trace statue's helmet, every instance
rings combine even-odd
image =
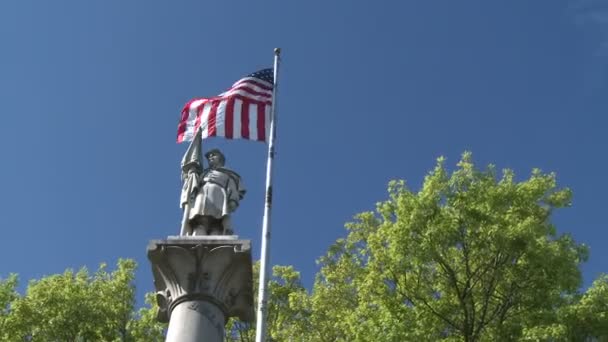
[[[226,161],[225,155],[218,149],[216,148],[214,148],[205,153],[205,157],[208,161],[210,157],[210,156],[215,155],[219,156],[221,163],[224,165]]]

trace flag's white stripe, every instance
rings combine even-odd
[[[258,105],[254,103],[251,103],[249,107],[249,139],[252,140],[257,140],[257,109]]]
[[[242,100],[238,99],[234,99],[234,107],[233,134],[233,139],[237,139],[241,138],[241,120],[242,104]]]
[[[226,110],[229,97],[234,101],[233,116],[233,130],[232,135],[233,139],[242,139],[241,131],[243,123],[242,120],[242,113],[244,104],[248,106],[248,121],[249,140],[258,140],[258,127],[262,128],[262,125],[258,125],[258,106],[263,106],[264,114],[263,133],[267,140],[269,139],[270,117],[272,98],[272,91],[264,88],[261,84],[272,88],[272,84],[256,78],[245,78],[240,80],[228,91],[214,98],[206,98],[194,100],[189,106],[185,129],[182,141],[191,141],[196,133],[196,122],[199,121],[203,139],[209,137],[209,116],[213,103],[219,103],[215,118],[216,136],[221,137],[226,137]],[[250,91],[260,92],[262,95],[252,95]],[[197,113],[201,113],[199,117],[197,121]],[[246,98],[246,104],[242,100]],[[257,84],[252,83],[251,81],[257,82]]]
[[[243,78],[234,83],[233,86],[234,87],[241,83],[250,82],[255,82],[264,86],[271,88],[273,87],[273,84],[269,82],[263,80],[259,78],[253,77],[247,77]]]
[[[250,89],[253,91],[265,94],[268,94],[270,97],[272,94],[272,90],[269,90],[251,82],[243,82],[245,83],[240,83],[235,85],[228,90],[230,90],[246,88]]]
[[[235,89],[222,94],[221,97],[225,97],[237,95],[240,95],[254,101],[263,102],[270,102],[272,97],[271,95],[255,95],[245,90],[241,89]]]
[[[267,143],[269,140],[270,142],[270,130],[271,110],[271,105],[266,105],[265,108],[265,135]]]
[[[184,132],[183,141],[190,141],[193,139],[194,133],[194,127],[196,115],[196,110],[193,106],[189,107],[188,118],[186,122],[186,128]]]
[[[183,141],[191,141],[196,133],[195,128],[197,114],[202,106],[200,121],[200,125],[202,132],[202,138],[209,138],[209,115],[214,101],[210,101],[207,99],[193,101],[189,108],[189,113],[186,130],[184,134]],[[249,120],[248,124],[249,130],[249,140],[258,140],[258,106],[263,106],[264,110],[264,119],[263,128],[266,141],[270,140],[270,134],[271,106],[265,100],[263,104],[247,102],[249,109],[248,114]],[[219,103],[216,114],[216,136],[221,137],[226,137],[226,110],[228,99],[224,99]],[[240,99],[234,99],[233,118],[233,139],[241,139],[242,113],[243,101]]]
[[[201,121],[202,137],[204,138],[208,137],[208,121],[210,110],[211,110],[212,102],[206,102],[204,105],[201,115]]]
[[[183,139],[183,141],[190,141],[193,139],[195,132],[195,125],[197,113],[198,108],[200,105],[204,100],[196,100],[191,103],[188,109],[188,116],[186,128]]]
[[[226,112],[227,100],[222,100],[224,101],[221,101],[218,107],[216,115],[216,136],[220,137],[224,137],[225,135],[225,124]]]

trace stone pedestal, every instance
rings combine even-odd
[[[159,307],[158,320],[162,322],[170,322],[166,341],[175,342],[215,341],[220,342],[224,340],[224,328],[228,318],[236,317],[244,321],[254,321],[251,250],[249,240],[240,240],[235,236],[176,236],[161,240],[154,240],[149,243],[147,255],[151,262]]]

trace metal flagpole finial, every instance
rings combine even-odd
[[[275,55],[279,56],[281,52],[281,48],[275,48],[274,51]]]

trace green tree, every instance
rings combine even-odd
[[[504,170],[500,178],[492,165],[482,172],[474,167],[469,153],[465,153],[454,172],[449,174],[440,158],[435,169],[428,174],[420,191],[414,193],[401,180],[389,184],[389,199],[377,205],[377,211],[359,214],[355,223],[347,224],[348,236],[338,241],[321,260],[322,268],[313,290],[311,322],[319,332],[314,341],[358,341],[453,340],[476,341],[511,340],[525,338],[527,332],[537,327],[550,325],[556,318],[554,312],[565,304],[567,296],[574,296],[581,284],[580,263],[586,259],[587,249],[565,234],[558,234],[550,218],[555,209],[569,206],[571,197],[570,190],[557,187],[555,175],[534,170],[528,179],[517,182],[512,171]]]
[[[290,341],[297,336],[302,337],[309,333],[309,311],[306,305],[308,298],[308,293],[301,283],[300,274],[291,266],[285,266],[275,265],[272,269],[272,276],[268,283],[269,299],[267,322],[267,341]],[[232,318],[226,328],[226,341],[243,342],[255,342],[255,322],[245,323]],[[257,307],[257,298],[259,270],[259,262],[256,262],[253,267],[254,289],[254,307]]]
[[[62,274],[48,276],[29,282],[25,295],[19,296],[15,290],[17,277],[13,276],[6,281],[0,282],[0,303],[4,309],[0,314],[0,338],[5,341],[153,341],[162,325],[148,319],[154,307],[141,309],[138,315],[133,313],[135,288],[133,282],[136,263],[131,260],[119,260],[116,270],[108,272],[105,263],[91,276],[85,267],[75,273],[69,269]]]
[[[576,301],[572,305],[567,306],[561,320],[562,325],[566,327],[567,335],[567,339],[571,341],[585,341],[589,340],[602,341],[608,341],[608,275],[603,275],[594,281],[591,287]]]
[[[0,279],[0,341],[138,341],[145,342],[164,341],[166,325],[156,321],[157,306],[154,293],[147,293],[145,300],[146,306],[134,311],[134,296],[135,290],[133,282],[136,263],[131,260],[120,260],[115,271],[109,273],[104,263],[92,276],[85,267],[76,272],[67,269],[63,274],[52,275],[30,281],[24,295],[20,296],[17,292],[17,275],[12,275],[4,280]],[[273,278],[269,281],[270,303],[268,322],[270,340],[284,341],[296,334],[303,336],[305,332],[306,317],[300,314],[301,302],[297,298],[307,298],[307,293],[300,281],[300,274],[290,266],[273,266]],[[255,337],[255,323],[245,323],[231,319],[227,327],[227,341],[253,341]],[[257,278],[259,263],[254,266],[255,280]]]
[[[0,279],[0,341],[8,340],[8,324],[7,324],[9,313],[10,315],[11,304],[18,298],[18,294],[16,289],[18,282],[16,274],[12,274],[6,279]]]
[[[156,317],[158,309],[154,293],[151,292],[146,294],[145,299],[146,307],[139,309],[135,315],[134,313],[128,325],[128,329],[130,340],[134,341],[161,342],[165,340],[165,331],[167,327],[167,324],[157,322]]]
[[[553,212],[570,204],[571,191],[557,186],[555,175],[534,170],[528,179],[516,181],[513,171],[504,170],[499,176],[493,165],[482,171],[474,167],[470,154],[465,153],[453,172],[448,172],[442,158],[428,175],[419,191],[411,191],[403,181],[390,182],[388,200],[377,204],[376,211],[358,214],[354,222],[347,224],[348,236],[337,241],[319,261],[321,267],[310,295],[302,285],[299,274],[292,266],[274,266],[269,288],[268,341],[275,341],[517,341],[608,341],[608,275],[601,276],[584,292],[580,293],[581,278],[580,265],[587,257],[587,247],[577,243],[567,234],[558,234],[551,220]],[[0,280],[0,341],[163,341],[166,325],[156,322],[156,304],[153,293],[146,294],[146,307],[134,311],[134,278],[135,262],[121,259],[111,273],[104,264],[92,275],[85,269],[45,277],[30,282],[23,297],[17,291],[17,275]],[[230,319],[226,329],[228,342],[255,341],[255,324]],[[254,296],[257,296],[258,263],[254,267]]]

